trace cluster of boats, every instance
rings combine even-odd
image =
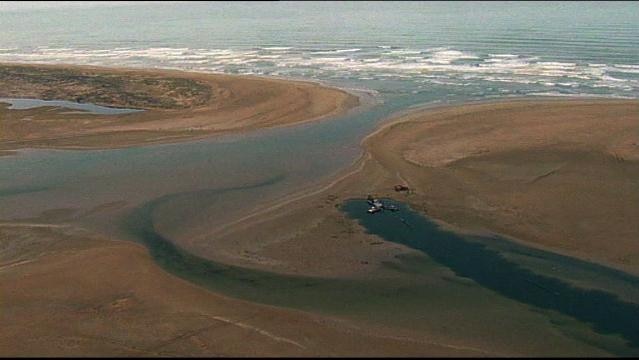
[[[388,205],[377,199],[370,196],[369,196],[367,200],[367,201],[370,206],[370,207],[367,211],[368,213],[373,214],[382,211],[382,210],[397,211],[399,210],[395,205],[389,204]]]

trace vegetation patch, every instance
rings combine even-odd
[[[128,73],[106,73],[92,70],[37,67],[18,65],[0,65],[0,97],[27,98],[35,98],[45,100],[63,100],[107,106],[146,109],[185,109],[204,105],[211,101],[213,96],[213,90],[210,85],[203,82],[187,78],[155,76],[150,74]]]

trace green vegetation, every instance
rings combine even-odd
[[[212,90],[209,85],[193,79],[174,77],[164,77],[147,74],[129,73],[108,73],[91,70],[75,69],[46,68],[18,65],[0,65],[0,97],[26,97],[47,100],[64,100],[108,106],[147,109],[184,109],[204,105],[212,99]]]

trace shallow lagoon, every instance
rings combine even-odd
[[[133,113],[144,111],[139,109],[118,108],[102,106],[90,103],[80,103],[62,100],[46,100],[22,98],[0,98],[0,103],[10,103],[9,109],[18,110],[22,110],[43,107],[56,107],[79,110],[85,111],[92,114],[103,115],[113,115]]]

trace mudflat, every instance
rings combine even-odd
[[[42,107],[21,110],[9,109],[8,104],[0,103],[0,151],[31,147],[58,148],[112,148],[154,143],[172,142],[205,137],[217,134],[248,131],[262,128],[289,125],[335,115],[358,105],[358,97],[344,91],[306,82],[270,79],[256,77],[195,73],[171,70],[127,69],[103,68],[89,66],[0,64],[0,98],[31,98],[45,100],[64,100],[112,107],[142,109],[142,112],[113,115],[100,115],[54,107]]]

